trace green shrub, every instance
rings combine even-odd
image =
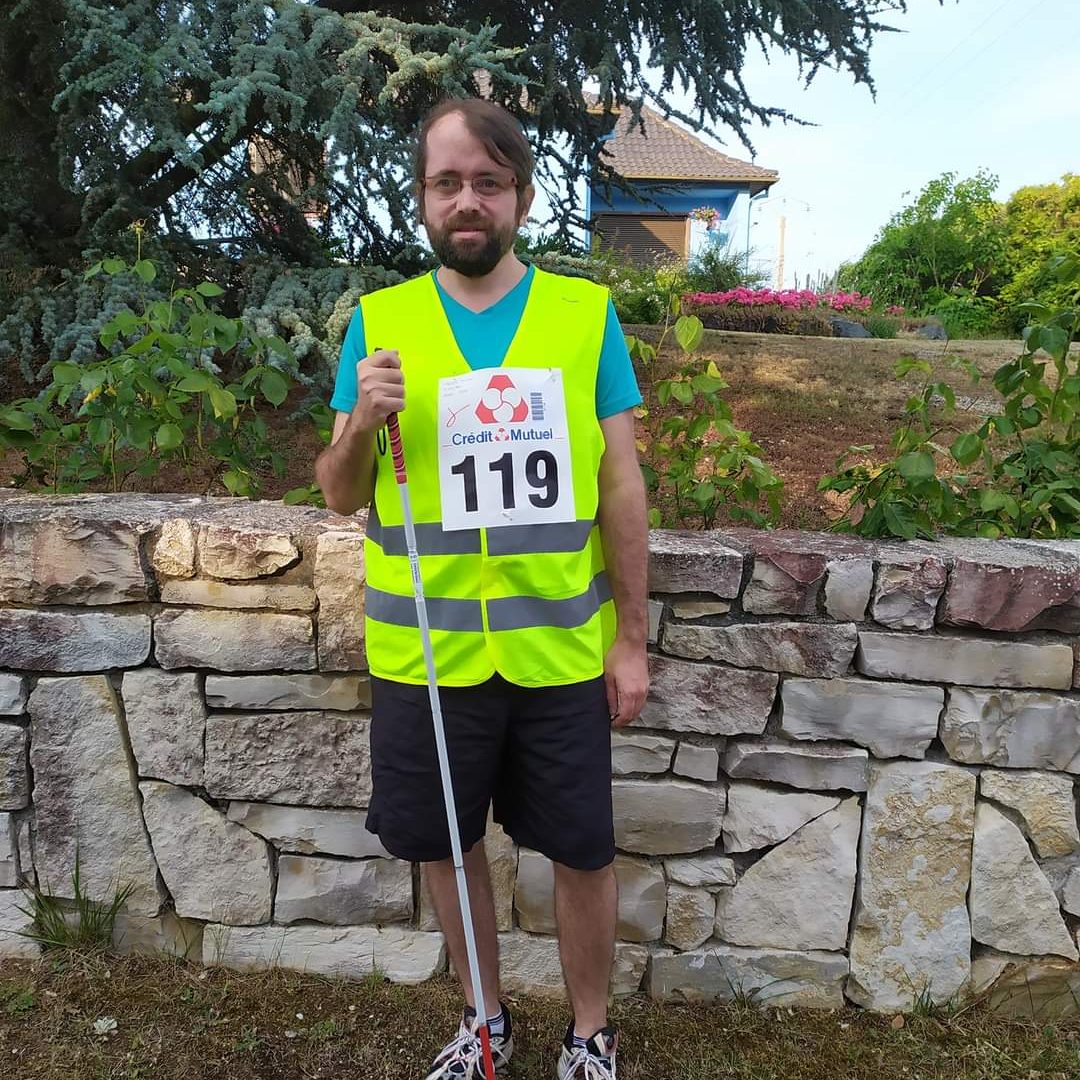
[[[724,246],[710,244],[703,247],[688,261],[685,274],[685,292],[723,292],[742,285],[755,286],[765,283],[766,274],[747,271],[746,254],[734,252],[730,245]]]
[[[894,317],[874,314],[860,319],[874,338],[889,339],[897,337],[901,321]]]
[[[946,296],[936,302],[930,313],[936,316],[944,327],[950,339],[960,339],[987,336],[1001,329],[993,302],[983,297],[975,297],[965,292]]]
[[[833,329],[826,311],[812,309],[800,310],[785,308],[777,304],[745,305],[736,304],[704,305],[687,302],[683,305],[685,313],[696,315],[706,328],[720,330],[818,336],[833,336]]]

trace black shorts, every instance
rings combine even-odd
[[[462,688],[442,687],[440,696],[463,852],[468,850],[484,835],[490,803],[496,820],[515,842],[575,869],[590,870],[606,867],[615,857],[611,791],[611,728],[603,677],[562,687],[522,688],[495,676],[483,684]],[[395,857],[417,862],[448,859],[451,850],[427,688],[372,677],[371,765],[374,789],[365,825]]]

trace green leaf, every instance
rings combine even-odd
[[[993,512],[1002,508],[1006,505],[1006,496],[1001,492],[991,489],[985,489],[979,492],[979,508],[985,512]]]
[[[196,292],[205,297],[215,297],[223,295],[225,290],[213,282],[205,281],[199,283],[196,287]]]
[[[661,514],[658,508],[653,507],[648,510],[647,520],[649,528],[659,528],[661,525]]]
[[[990,522],[986,522],[979,525],[976,535],[981,538],[996,540],[1001,536],[1001,529],[996,525]]]
[[[221,478],[224,485],[233,495],[246,495],[250,489],[250,478],[242,472],[231,468],[224,473]]]
[[[906,539],[914,539],[916,535],[916,529],[914,523],[907,514],[906,508],[891,502],[883,502],[882,507],[886,522],[893,534]]]
[[[151,260],[141,259],[135,263],[134,269],[137,275],[146,283],[153,281],[156,276],[156,266]]]
[[[104,259],[102,264],[106,273],[113,275],[120,273],[127,269],[127,264],[122,260],[114,258]]]
[[[209,396],[216,419],[228,419],[234,416],[237,410],[237,403],[234,395],[229,391],[215,385],[209,388]]]
[[[182,378],[175,386],[175,389],[187,393],[194,393],[205,392],[211,389],[214,384],[212,379],[206,374],[202,372],[194,372]]]
[[[11,430],[29,432],[33,432],[36,427],[32,416],[16,407],[9,407],[0,411],[0,423]]]
[[[316,485],[305,485],[299,487],[293,488],[286,492],[282,497],[282,502],[286,505],[296,505],[306,503],[315,493],[318,489]]]
[[[909,480],[925,480],[933,478],[935,474],[935,464],[933,456],[925,451],[912,451],[901,456],[897,461],[897,468],[901,475]]]
[[[275,406],[281,405],[284,401],[288,392],[287,382],[280,372],[271,368],[266,368],[260,381],[260,388],[265,398]]]
[[[687,382],[672,382],[671,392],[677,401],[684,405],[689,405],[693,400],[694,395],[692,386]]]
[[[180,427],[175,423],[170,422],[160,425],[156,433],[155,440],[158,448],[165,451],[174,449],[183,443],[183,433]]]
[[[88,267],[83,276],[84,280],[88,280],[98,275],[102,270],[103,266],[101,260]]]
[[[675,338],[685,353],[693,352],[699,346],[703,333],[703,324],[697,316],[680,316],[675,325]]]
[[[83,373],[83,369],[78,365],[71,363],[61,362],[53,365],[51,372],[53,381],[59,385],[66,385],[78,383],[82,377]]]
[[[950,447],[950,453],[959,464],[964,465],[969,464],[977,458],[981,450],[982,442],[978,435],[974,433],[966,433],[957,438]]]
[[[1059,360],[1063,359],[1069,345],[1069,334],[1059,326],[1043,326],[1040,341],[1040,347],[1051,356]]]

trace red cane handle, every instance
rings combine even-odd
[[[483,1064],[485,1080],[497,1080],[495,1070],[490,1042],[490,1037],[488,1028],[486,1022],[479,1030],[481,1042]]]
[[[387,418],[386,424],[388,432],[396,481],[399,485],[407,483],[407,476],[400,429],[396,413],[391,413]]]

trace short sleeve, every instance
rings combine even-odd
[[[356,405],[358,396],[356,368],[357,363],[367,355],[363,318],[361,309],[358,305],[352,317],[341,348],[336,376],[334,392],[330,402],[330,408],[342,412],[351,412]]]
[[[610,297],[597,376],[596,399],[597,417],[601,420],[640,404],[642,400],[622,329]]]

